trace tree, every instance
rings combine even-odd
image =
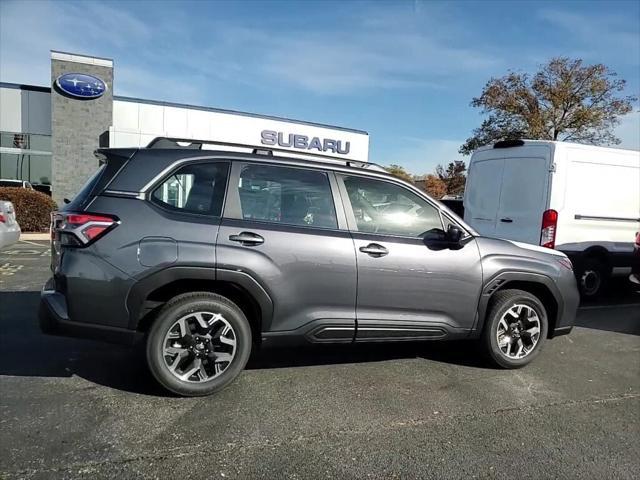
[[[440,199],[447,193],[446,189],[446,185],[444,181],[437,176],[432,174],[427,174],[418,186],[423,190],[427,192],[430,196],[436,199]]]
[[[552,59],[533,75],[512,72],[501,78],[492,78],[485,86],[480,96],[472,99],[471,106],[483,109],[481,113],[489,115],[460,148],[460,153],[467,155],[477,148],[499,140],[520,138],[550,140],[565,140],[600,145],[619,144],[620,140],[613,133],[614,127],[619,124],[619,117],[630,112],[637,97],[617,95],[625,88],[625,80],[615,78],[617,74],[602,64],[584,65],[582,60],[560,57]]]
[[[384,167],[387,172],[403,180],[413,183],[413,176],[408,172],[401,166],[395,164],[391,164],[390,166]]]
[[[445,185],[447,194],[456,195],[463,194],[466,181],[466,166],[464,161],[458,160],[449,163],[446,169],[441,165],[436,166],[436,173],[438,177]]]

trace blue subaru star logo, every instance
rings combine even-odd
[[[79,73],[69,73],[58,76],[55,83],[60,91],[75,98],[88,99],[93,99],[101,97],[107,89],[106,83],[99,78],[91,75]]]

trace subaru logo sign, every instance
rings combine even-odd
[[[83,99],[95,99],[101,97],[107,89],[105,82],[99,78],[91,75],[79,73],[68,73],[59,76],[55,82],[56,87],[63,93],[76,98]]]

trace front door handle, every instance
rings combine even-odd
[[[500,221],[504,223],[511,223],[514,221],[510,218],[502,218]]]
[[[359,250],[362,252],[374,257],[381,257],[386,255],[389,253],[388,249],[381,245],[374,243],[368,244],[370,245],[360,247]]]
[[[232,241],[242,243],[240,244],[250,246],[253,245],[258,245],[264,243],[264,238],[257,234],[250,232],[241,232],[240,234],[234,235],[229,235],[229,240]]]

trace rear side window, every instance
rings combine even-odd
[[[221,214],[229,165],[227,162],[211,162],[187,165],[179,169],[161,183],[153,192],[151,197],[153,202],[169,210],[180,212],[214,216],[220,216]]]
[[[240,176],[238,188],[243,218],[249,220],[254,220],[293,225],[324,228],[337,228],[336,215],[329,180],[326,173],[317,171],[294,168],[260,165],[251,165],[243,168]]]

